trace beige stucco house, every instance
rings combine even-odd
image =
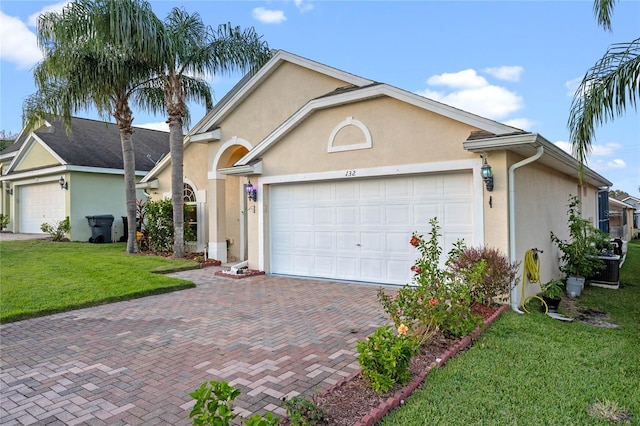
[[[634,238],[634,216],[635,210],[634,206],[623,201],[613,198],[609,198],[609,232],[612,238],[619,238],[626,242]]]
[[[35,129],[23,129],[13,144],[0,153],[1,183],[0,212],[10,217],[8,230],[17,233],[42,233],[40,226],[44,223],[55,225],[69,215],[71,227],[70,239],[74,241],[88,241],[96,231],[90,227],[86,216],[111,215],[115,217],[111,229],[111,241],[118,241],[125,233],[122,217],[126,215],[122,151],[119,132],[117,125],[94,120],[72,117],[71,122],[71,133],[67,132],[61,120],[52,120]],[[141,179],[169,149],[168,133],[136,127],[133,137],[135,149],[136,177]],[[141,199],[145,199],[141,189],[136,196]],[[98,233],[108,233],[105,229]]]
[[[257,74],[246,77],[184,137],[184,182],[197,212],[198,247],[224,262],[248,261],[248,267],[275,274],[392,284],[410,283],[411,267],[418,253],[408,244],[412,232],[428,233],[430,218],[438,217],[445,254],[456,240],[463,238],[468,246],[495,246],[519,262],[530,247],[544,250],[541,275],[545,280],[559,277],[557,249],[551,246],[550,231],[566,238],[567,202],[570,193],[582,198],[584,216],[597,223],[597,190],[612,184],[590,169],[585,170],[585,186],[579,187],[577,161],[539,135],[511,127],[386,84],[376,82],[279,50]],[[170,157],[166,157],[141,181],[153,198],[170,197]],[[493,179],[491,191],[482,178],[483,158],[492,169]],[[248,185],[256,190],[256,200],[249,199],[245,193]]]

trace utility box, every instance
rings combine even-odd
[[[114,215],[94,215],[92,216],[86,216],[87,219],[92,231],[92,235],[89,240],[89,242],[94,243],[112,243],[111,233],[112,234],[111,230],[114,219]]]

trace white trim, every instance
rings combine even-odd
[[[218,164],[222,156],[229,147],[239,145],[245,147],[249,152],[253,147],[247,140],[237,137],[239,136],[234,136],[228,140],[219,148],[215,158],[212,166],[212,170],[208,172],[208,179],[224,179],[227,177],[223,174],[218,172]]]
[[[194,143],[207,143],[211,141],[219,141],[221,138],[221,131],[219,127],[213,130],[205,133],[191,135],[187,137],[187,141]]]
[[[67,165],[58,165],[60,166],[55,166],[44,169],[33,170],[24,172],[17,172],[5,175],[0,180],[11,180],[20,179],[37,176],[41,176],[58,173],[67,172],[74,172],[97,173],[102,174],[123,175],[124,171],[121,169],[116,169]],[[135,173],[136,176],[144,176],[149,172],[145,171],[141,171],[137,170]]]
[[[365,124],[358,120],[353,119],[353,117],[349,116],[334,128],[328,140],[328,153],[372,148],[372,139],[370,131]],[[365,142],[339,146],[334,146],[335,138],[340,130],[351,125],[355,126],[361,130],[365,137]]]
[[[258,161],[246,166],[233,166],[229,168],[217,169],[218,175],[242,176],[253,175],[258,175],[262,174],[263,169],[263,165],[262,161]]]
[[[214,259],[219,260],[223,263],[227,263],[227,246],[226,241],[222,242],[208,242],[208,255],[210,259]]]
[[[355,173],[349,177],[345,177],[345,170],[273,176],[261,177],[258,183],[258,192],[259,196],[257,204],[259,213],[258,222],[258,257],[260,270],[265,270],[265,262],[267,247],[265,247],[265,208],[262,199],[264,192],[264,185],[337,180],[346,180],[360,178],[369,178],[445,172],[468,171],[473,173],[473,231],[474,245],[484,245],[484,200],[483,183],[481,175],[482,159],[467,159],[461,160],[427,163],[419,163],[403,165],[378,167],[350,170]]]
[[[486,131],[498,134],[510,133],[518,129],[463,111],[418,95],[384,84],[379,84],[332,96],[322,97],[310,101],[279,126],[253,149],[238,161],[235,165],[245,165],[254,159],[260,156],[274,144],[300,124],[303,120],[314,112],[319,110],[385,96],[401,101]]]

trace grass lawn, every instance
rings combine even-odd
[[[193,283],[154,273],[193,268],[195,262],[151,256],[126,255],[126,243],[106,244],[64,243],[36,240],[32,241],[14,241],[0,242],[0,323],[4,323],[111,302],[135,298],[193,287]]]
[[[431,370],[420,389],[409,398],[403,406],[384,418],[380,425],[608,425],[607,416],[611,419],[618,415],[620,423],[640,424],[640,242],[629,243],[627,260],[621,270],[621,281],[624,287],[619,290],[587,287],[578,301],[578,305],[603,310],[611,315],[610,321],[620,325],[620,329],[603,329],[577,322],[569,323],[551,319],[540,313],[521,315],[508,310],[489,329],[484,332],[469,351],[450,360],[445,367]]]

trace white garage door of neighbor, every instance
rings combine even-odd
[[[270,191],[270,267],[272,273],[290,275],[393,284],[409,284],[413,275],[410,269],[419,254],[409,243],[412,232],[416,231],[428,237],[430,219],[437,217],[441,227],[443,254],[447,252],[457,240],[464,239],[467,245],[473,245],[473,196],[472,173],[459,173],[322,182],[273,185]]]
[[[42,233],[40,227],[44,222],[54,225],[65,218],[65,191],[61,189],[59,183],[56,181],[50,183],[46,183],[24,186],[20,188],[20,197],[19,201],[20,215],[20,232],[25,233]]]

